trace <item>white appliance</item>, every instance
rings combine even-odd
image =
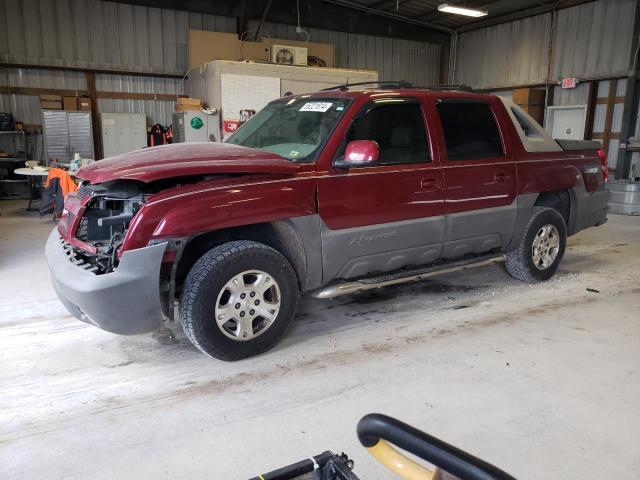
[[[307,47],[301,47],[285,45],[272,45],[270,48],[270,59],[271,63],[287,65],[296,65],[307,66]]]
[[[140,149],[147,146],[147,131],[146,118],[145,114],[105,113],[101,113],[101,128],[104,157],[106,158]]]
[[[210,137],[211,133],[210,129],[215,123],[210,121],[210,116],[200,111],[173,112],[173,139],[174,143],[194,142],[204,142],[211,141]]]
[[[547,107],[546,124],[546,131],[555,139],[565,139],[582,140],[584,136],[586,121],[587,105],[572,105],[570,106],[551,106]]]
[[[287,95],[308,93],[345,83],[374,82],[378,80],[378,73],[374,71],[308,67],[247,62],[216,60],[190,71],[187,84],[189,97],[200,98],[215,113],[209,117],[209,140],[218,141],[225,139],[243,123],[271,101]]]

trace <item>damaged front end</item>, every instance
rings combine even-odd
[[[112,271],[117,267],[119,260],[118,251],[124,240],[130,222],[149,196],[143,192],[139,181],[116,180],[95,185],[83,182],[76,193],[68,196],[65,202],[65,208],[58,229],[66,244],[66,249],[72,262],[96,274],[104,274]]]
[[[164,318],[161,302],[161,269],[167,242],[160,243],[123,252],[121,247],[126,236],[132,220],[142,207],[150,194],[143,191],[143,184],[134,181],[117,180],[95,185],[83,183],[77,192],[67,196],[62,218],[57,228],[50,234],[46,247],[46,255],[54,287],[59,298],[74,317],[113,333],[128,335],[150,332],[161,327]]]

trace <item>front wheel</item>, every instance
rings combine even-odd
[[[281,337],[292,320],[299,295],[296,276],[288,260],[271,247],[253,241],[234,241],[213,248],[196,262],[187,276],[180,302],[180,315],[183,328],[187,336],[196,347],[206,354],[219,359],[228,361],[237,360],[262,353],[272,348]]]
[[[506,267],[510,275],[517,279],[531,283],[541,282],[547,280],[554,275],[564,254],[567,236],[565,221],[559,212],[551,208],[535,207],[531,218],[526,228],[520,246],[506,255]]]

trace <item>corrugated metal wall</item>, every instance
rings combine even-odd
[[[188,52],[187,41],[189,28],[234,33],[236,26],[235,18],[137,6],[94,0],[0,0],[0,60],[11,63],[65,66],[133,71],[183,74],[188,64]],[[423,83],[437,81],[441,46],[429,43],[308,28],[311,41],[333,43],[336,47],[337,66],[343,68],[362,68],[379,70],[381,78],[396,79],[398,74],[403,79]],[[294,26],[266,22],[262,30],[263,35],[287,39],[305,39],[304,35],[296,34]],[[249,29],[255,29],[258,22],[249,22]]]
[[[607,105],[599,102],[595,107],[594,115],[593,132],[603,132],[605,129],[607,109]],[[624,107],[624,103],[614,103],[613,108],[611,122],[611,132],[619,134],[621,132]],[[609,140],[606,150],[608,155],[609,168],[616,170],[620,142],[619,138],[614,138]],[[597,89],[597,99],[606,99],[609,95],[610,85],[610,81],[599,81]],[[613,80],[615,90],[614,95],[620,97],[624,96],[626,92],[626,79]]]
[[[225,32],[235,32],[236,18],[138,6],[94,0],[0,0],[0,60],[10,63],[63,66],[128,71],[183,74],[188,64],[188,28]],[[417,84],[438,83],[441,46],[429,43],[315,29],[308,29],[311,41],[333,43],[336,48],[337,67],[378,70],[381,79],[407,80]],[[83,73],[28,69],[9,69],[0,77],[1,85],[85,90]],[[131,92],[185,94],[183,83],[180,79],[161,79],[153,77],[97,74],[96,83],[97,90]],[[119,113],[146,113],[149,123],[171,124],[172,101],[98,99],[99,111]],[[25,123],[36,124],[41,122],[37,98],[19,95],[0,95],[0,107]],[[284,39],[305,39],[304,35],[296,34],[294,26],[266,22],[261,34]],[[256,28],[257,22],[250,22],[250,28]]]
[[[94,0],[0,0],[0,57],[3,61],[11,63],[68,66],[129,71],[172,73],[182,73],[188,65],[187,41],[189,28],[229,32],[235,31],[235,22],[233,18],[138,6]]]
[[[555,19],[552,64],[550,79],[555,82],[564,77],[576,77],[584,79],[592,79],[626,75],[628,70],[636,0],[600,0],[557,11]],[[458,39],[455,81],[482,88],[501,88],[522,85],[546,83],[549,60],[549,43],[552,16],[551,13],[461,34]]]
[[[411,82],[416,85],[439,83],[440,56],[442,49],[440,45],[423,42],[317,29],[309,28],[308,31],[311,41],[335,44],[336,66],[343,68],[374,70],[378,71],[380,80],[403,80]],[[306,40],[306,35],[296,33],[295,26],[265,22],[262,31],[262,35],[291,40]],[[250,28],[257,28],[257,22],[250,22]]]
[[[630,48],[631,48],[636,0],[601,0],[596,2],[588,3],[579,6],[558,11],[554,39],[552,79],[558,80],[564,77],[593,78],[627,75],[629,68]]]
[[[586,105],[589,100],[589,83],[586,82],[577,84],[576,88],[564,89],[559,86],[554,87],[554,92],[553,105],[567,106],[570,105]]]
[[[174,94],[178,95],[186,93],[184,81],[180,79],[111,74],[96,74],[96,90],[101,91],[128,92],[167,94]],[[148,124],[158,123],[169,126],[172,122],[172,115],[174,108],[174,100],[131,100],[98,98],[98,108],[100,112],[117,113],[143,113],[147,115]]]
[[[549,45],[551,15],[540,15],[513,22],[506,23],[487,28],[460,34],[457,41],[457,51],[455,67],[455,83],[463,83],[479,88],[506,87],[539,83],[544,83],[547,73],[548,43]]]

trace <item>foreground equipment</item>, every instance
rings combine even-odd
[[[361,443],[377,460],[394,473],[407,480],[515,480],[513,477],[494,466],[440,440],[395,419],[381,414],[369,414],[361,419],[357,428],[358,437]],[[328,451],[319,455],[253,478],[253,480],[359,480],[352,471],[355,464],[344,454],[338,455]],[[436,468],[429,468],[414,461],[395,449],[392,444],[433,465]]]

